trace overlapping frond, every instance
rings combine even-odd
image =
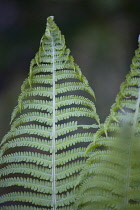
[[[79,181],[81,185],[80,189],[77,195],[77,200],[75,204],[75,209],[86,210],[100,209],[113,210],[129,209],[133,210],[140,209],[140,139],[140,42],[139,47],[136,51],[134,57],[132,60],[131,70],[126,77],[126,81],[121,86],[120,91],[116,98],[116,101],[111,108],[110,114],[105,121],[101,128],[95,133],[93,142],[88,147],[86,151],[91,153],[91,155],[87,161],[87,164],[85,168],[81,173]]]
[[[82,74],[78,66],[74,63],[74,59],[70,54],[70,50],[66,49],[64,36],[60,32],[53,20],[53,16],[47,19],[47,27],[45,33],[41,39],[39,51],[31,62],[29,76],[24,82],[21,88],[21,93],[18,99],[18,104],[13,111],[11,119],[11,129],[3,138],[1,144],[1,187],[2,191],[1,202],[2,209],[71,209],[75,200],[76,186],[76,179],[79,173],[85,164],[84,152],[86,146],[92,141],[95,124],[95,119],[99,124],[99,118],[96,112],[95,106],[91,99],[94,97],[94,92],[89,86],[87,80]]]

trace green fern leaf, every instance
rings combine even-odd
[[[1,185],[2,193],[0,202],[3,209],[57,209],[71,209],[75,200],[75,196],[77,189],[77,178],[81,170],[85,165],[85,161],[84,154],[86,146],[90,143],[93,137],[94,128],[97,128],[97,124],[95,124],[95,119],[99,124],[99,118],[96,112],[95,106],[92,100],[94,96],[93,90],[89,87],[87,79],[83,76],[78,66],[74,63],[74,59],[70,54],[70,50],[66,49],[64,36],[61,34],[59,29],[53,21],[53,17],[47,18],[47,27],[45,33],[41,39],[39,51],[31,62],[29,75],[21,87],[21,93],[18,99],[18,103],[13,112],[11,118],[11,129],[3,138],[1,144]]]

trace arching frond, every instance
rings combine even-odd
[[[95,133],[93,142],[88,147],[86,153],[90,152],[90,156],[84,169],[81,173],[79,180],[81,186],[79,191],[77,194],[77,200],[75,203],[75,209],[85,210],[102,209],[123,210],[121,209],[132,210],[140,209],[140,139],[140,42],[139,47],[136,51],[134,57],[132,60],[131,70],[127,76],[125,82],[121,85],[119,94],[117,95],[116,100],[112,107],[111,106],[110,114],[105,121],[101,128]]]

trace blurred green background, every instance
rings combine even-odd
[[[130,63],[137,45],[138,34],[140,33],[140,0],[64,0],[8,0],[1,0],[0,3],[0,138],[9,130],[10,126],[9,124],[11,113],[17,102],[18,95],[20,94],[20,87],[23,81],[28,75],[30,61],[38,50],[41,37],[45,31],[46,19],[50,15],[54,16],[56,22],[66,39],[66,44],[74,57],[75,61],[80,67],[83,73],[87,78],[96,95],[96,106],[102,122],[109,113],[110,107],[114,101],[115,97],[119,90],[119,86],[124,79],[129,70]]]

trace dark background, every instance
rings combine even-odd
[[[124,79],[129,70],[130,63],[137,45],[138,34],[140,33],[140,0],[84,0],[23,0],[0,0],[0,138],[8,131],[10,127],[9,125],[11,113],[17,102],[18,96],[20,93],[20,87],[23,81],[28,75],[30,61],[38,50],[41,37],[45,30],[46,22],[46,18],[51,15],[55,17],[56,22],[66,39],[66,44],[74,57],[75,61],[80,67],[83,73],[87,78],[96,95],[96,106],[102,122],[109,113],[110,106],[114,103],[115,97],[119,90],[119,86]]]

